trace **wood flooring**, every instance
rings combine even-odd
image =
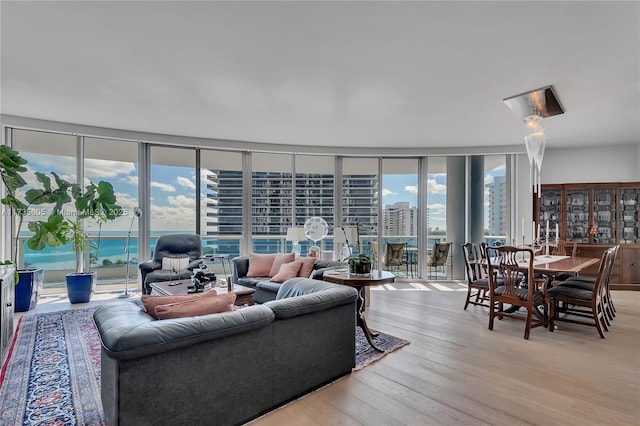
[[[564,323],[552,334],[545,328],[532,329],[529,341],[523,339],[524,322],[510,319],[496,320],[493,332],[488,330],[488,308],[470,306],[467,311],[463,310],[465,295],[463,283],[430,285],[394,284],[395,290],[372,291],[366,317],[370,327],[409,340],[410,344],[367,367],[253,421],[251,426],[317,425],[640,425],[640,292],[614,291],[612,297],[618,313],[605,339],[599,337],[595,328]]]

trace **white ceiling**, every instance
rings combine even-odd
[[[552,84],[567,113],[543,120],[549,148],[640,143],[640,3],[636,1],[426,2],[131,2],[25,2],[1,1],[1,113],[11,115],[128,130],[197,137],[311,146],[392,147],[400,148],[497,146],[522,145],[523,125],[501,99]]]

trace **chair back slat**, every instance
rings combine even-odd
[[[474,244],[469,242],[462,245],[462,249],[463,257],[465,265],[465,269],[466,275],[468,280],[473,281],[483,278],[482,269],[482,265],[478,263],[481,259],[477,246]]]

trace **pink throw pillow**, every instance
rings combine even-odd
[[[268,277],[273,263],[277,254],[265,254],[249,253],[249,266],[248,270],[247,277]]]
[[[236,294],[232,292],[222,295],[213,297],[203,298],[163,305],[156,306],[155,313],[159,320],[205,315],[229,311],[233,311],[236,298]]]
[[[295,255],[294,253],[276,253],[276,255],[268,275],[270,278],[278,274],[280,270],[280,266],[283,264],[293,262]]]
[[[295,262],[286,263],[282,264],[277,274],[272,277],[270,281],[274,282],[281,283],[287,280],[298,276],[299,271],[303,263],[299,261],[293,261]]]
[[[313,270],[316,258],[312,257],[299,257],[295,259],[297,260],[295,261],[301,261],[302,265],[299,272],[298,271],[298,276],[301,277],[309,278],[310,277]]]
[[[141,301],[143,304],[145,311],[155,319],[158,319],[155,313],[155,308],[160,305],[166,305],[176,303],[189,301],[208,297],[212,298],[217,296],[217,292],[213,289],[205,292],[183,295],[147,295],[145,294],[141,296]]]

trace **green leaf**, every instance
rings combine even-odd
[[[29,230],[35,234],[27,240],[27,245],[29,249],[36,251],[42,250],[47,246],[56,247],[69,243],[68,235],[71,229],[68,222],[64,218],[62,215],[51,215],[46,222],[44,221],[30,222],[28,225]]]

